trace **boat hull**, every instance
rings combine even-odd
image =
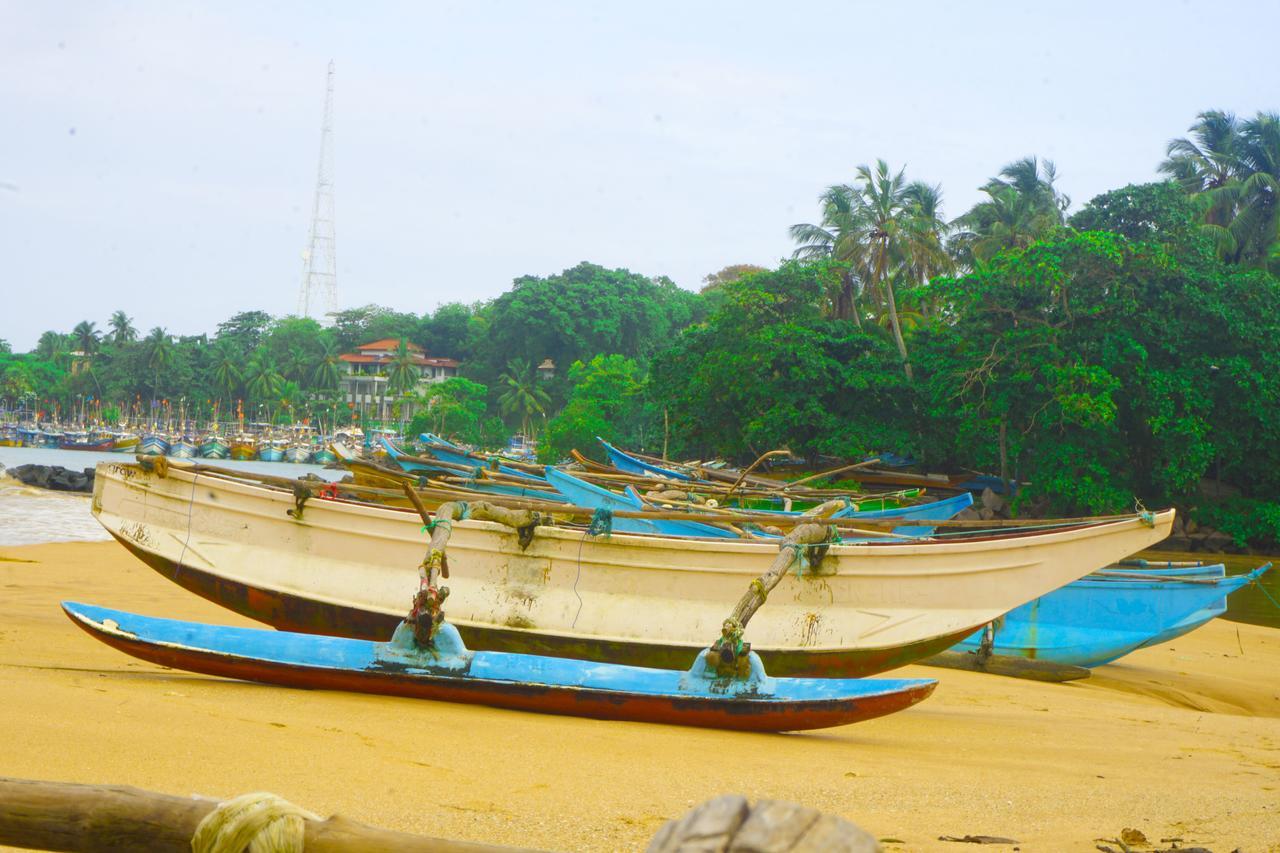
[[[254,460],[257,456],[258,449],[256,444],[247,442],[234,442],[230,448],[230,458],[234,460],[243,461]]]
[[[157,436],[144,436],[141,440],[139,445],[138,452],[141,455],[155,455],[159,456],[166,455],[170,449],[170,445],[168,441]]]
[[[171,443],[168,455],[173,458],[187,459],[196,457],[198,449],[196,445],[190,442],[180,440]]]
[[[258,457],[261,461],[272,462],[279,462],[284,460],[284,451],[280,448],[268,446],[264,446],[258,449]]]
[[[203,442],[199,449],[199,454],[202,458],[215,459],[226,459],[230,454],[230,449],[226,443],[216,440],[211,440]]]
[[[303,464],[308,463],[311,459],[312,455],[309,449],[302,447],[290,447],[284,450],[283,457],[284,461],[297,464]]]
[[[284,629],[385,639],[406,610],[414,592],[426,540],[415,512],[338,500],[310,499],[299,518],[293,494],[172,464],[164,477],[132,465],[101,463],[95,481],[94,513],[107,530],[167,577],[224,606]],[[512,530],[489,522],[457,521],[450,542],[449,618],[472,646],[684,668],[716,636],[730,607],[777,555],[777,543],[725,540],[713,542],[624,535],[588,537],[580,530],[541,526],[525,549]],[[1167,536],[1173,513],[1156,515],[1153,527],[1132,519],[1099,526],[964,542],[833,546],[818,568],[785,577],[753,619],[747,638],[774,675],[860,676],[882,671],[940,651],[1011,608]]]
[[[72,441],[64,440],[59,443],[59,449],[66,450],[98,452],[112,452],[115,448],[115,443],[114,439],[105,439],[98,441]]]
[[[584,663],[519,654],[477,652],[462,672],[433,671],[397,663],[379,654],[379,644],[357,640],[208,625],[138,616],[130,613],[66,602],[62,605],[69,618],[91,636],[131,656],[176,669],[292,687],[339,690],[495,706],[509,709],[607,719],[688,725],[749,731],[796,731],[849,724],[902,710],[927,698],[937,683],[926,679],[845,680],[775,679],[769,695],[732,698],[717,694],[710,683],[683,690],[679,685],[683,672]]]
[[[1221,576],[1222,567],[1217,565],[1218,578],[1205,574],[1149,580],[1088,578],[1077,581],[1011,611],[996,624],[992,654],[1091,668],[1109,663],[1137,649],[1172,640],[1200,626],[1225,609],[1225,597],[1257,577],[1261,572],[1227,578]],[[955,651],[974,652],[981,647],[981,631],[958,644]]]

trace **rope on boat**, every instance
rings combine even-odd
[[[272,793],[258,792],[241,795],[221,803],[200,821],[191,839],[192,853],[239,853],[247,849],[250,853],[303,853],[305,841],[305,820],[320,821],[320,817]]]
[[[587,536],[609,535],[612,531],[613,521],[613,512],[610,508],[604,507],[599,507],[594,512],[587,530]]]

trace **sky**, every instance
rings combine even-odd
[[[446,302],[492,299],[522,275],[551,275],[585,260],[699,287],[705,275],[733,263],[775,264],[793,250],[787,226],[818,220],[818,194],[878,158],[943,188],[946,216],[956,217],[979,199],[978,187],[1008,162],[1032,154],[1053,160],[1075,210],[1099,192],[1153,179],[1169,139],[1183,135],[1199,111],[1218,107],[1246,114],[1280,108],[1274,53],[1246,34],[1277,31],[1280,3],[939,3],[571,2],[356,3],[0,2],[0,337],[25,352],[46,328],[65,331],[123,308],[143,334],[158,325],[177,335],[213,332],[218,322],[242,310],[292,314],[297,306],[315,186],[327,64],[335,61],[335,201],[339,308],[375,303],[420,314]]]

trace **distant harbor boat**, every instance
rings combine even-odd
[[[111,452],[115,446],[115,440],[108,434],[81,432],[68,432],[63,435],[59,442],[58,447],[64,450],[71,450],[105,452]]]
[[[202,458],[213,459],[226,459],[230,454],[230,447],[221,436],[212,435],[206,437],[199,447],[199,454]]]
[[[171,443],[168,455],[174,458],[194,458],[197,454],[197,445],[191,440],[184,436],[183,438],[177,439]]]
[[[170,443],[164,436],[156,433],[148,433],[143,436],[140,443],[139,452],[142,455],[166,455],[170,449]]]

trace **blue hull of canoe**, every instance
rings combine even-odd
[[[63,601],[63,609],[76,624],[97,639],[144,660],[191,671],[292,686],[328,688],[468,702],[528,710],[618,719],[674,723],[763,731],[797,730],[843,724],[900,710],[926,697],[937,683],[927,679],[855,679],[771,678],[757,668],[749,684],[706,677],[699,665],[687,672],[499,652],[466,651],[452,626],[442,629],[440,645],[451,651],[433,660],[413,651],[404,625],[390,644],[262,629],[226,627],[143,616],[95,606]]]
[[[633,511],[644,508],[644,503],[630,486],[619,494],[579,479],[556,468],[549,467],[545,469],[546,480],[571,503],[583,507]],[[901,519],[908,520],[946,520],[972,504],[973,498],[968,492],[947,499],[920,505],[871,511],[856,511],[851,507],[834,513],[835,518]],[[738,538],[734,532],[696,521],[635,519],[614,517],[612,524],[613,531],[628,533],[653,533],[666,536]],[[907,536],[927,536],[932,534],[933,527],[906,526],[894,528],[894,533]],[[797,516],[801,513],[773,512],[778,515]]]
[[[573,505],[596,509],[623,510],[632,511],[643,508],[643,503],[631,488],[621,495],[579,479],[552,467],[547,467],[545,471],[547,481]],[[628,518],[614,517],[611,528],[614,532],[656,534],[666,536],[687,537],[740,538],[731,531],[700,522],[677,520]]]
[[[386,451],[390,460],[409,473],[441,474],[458,475],[456,470],[431,465],[407,459],[404,453],[387,440],[381,439],[381,445]],[[545,488],[531,490],[511,485],[476,480],[467,484],[466,488],[498,495],[542,498],[546,500],[548,493]],[[435,457],[445,462],[466,465],[473,468],[483,466],[480,461],[469,457],[463,451],[456,454],[433,447],[431,451]],[[540,484],[545,487],[546,483],[540,478],[500,466],[499,470],[529,480],[531,485]]]
[[[1148,580],[1109,577],[1081,579],[1007,613],[995,631],[993,653],[1089,668],[1106,664],[1142,647],[1169,641],[1201,626],[1224,608],[1227,595],[1260,577],[1270,567],[1270,563],[1246,575],[1227,577],[1166,575]],[[982,637],[980,630],[953,648],[958,651],[973,652],[980,648]]]
[[[693,481],[695,478],[677,471],[653,465],[631,456],[613,446],[601,438],[597,437],[597,441],[604,447],[610,458],[612,465],[620,470],[641,476],[660,477],[684,481]]]
[[[262,461],[273,462],[278,462],[283,461],[284,453],[282,449],[275,447],[264,446],[259,448],[258,455],[258,459]]]

